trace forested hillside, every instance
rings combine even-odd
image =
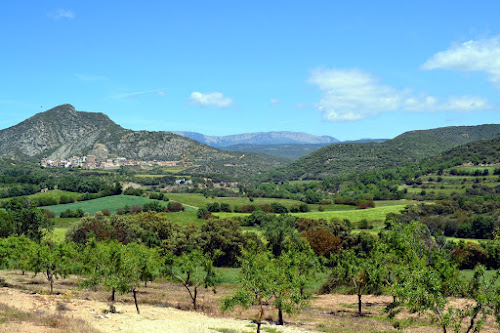
[[[275,170],[273,170],[266,174],[266,179],[277,181],[300,179],[322,179],[328,176],[343,175],[351,173],[404,165],[416,162],[426,157],[430,157],[457,146],[471,142],[500,136],[500,125],[493,124],[491,125],[449,127],[427,130],[407,132],[391,140],[380,143],[360,143],[338,144],[327,146]]]

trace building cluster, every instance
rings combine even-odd
[[[192,165],[192,162],[180,161],[156,161],[158,160],[146,161],[129,159],[122,157],[110,158],[101,160],[96,157],[96,155],[88,155],[84,156],[76,156],[66,159],[60,159],[62,160],[43,158],[40,162],[40,166],[45,166],[71,168],[96,169],[113,170],[128,166],[143,167],[157,167],[155,166],[164,167],[187,166]]]

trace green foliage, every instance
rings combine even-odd
[[[279,256],[286,247],[291,243],[298,242],[300,237],[296,228],[298,219],[296,217],[289,215],[279,215],[273,219],[268,221],[264,224],[264,234],[267,240],[272,252],[274,256]]]
[[[194,311],[197,311],[197,297],[200,287],[211,290],[216,294],[216,287],[218,280],[218,276],[213,265],[213,259],[208,254],[204,254],[198,250],[194,250],[179,257],[175,257],[169,253],[166,257],[164,265],[165,273],[175,281],[181,284],[187,291],[192,301]],[[217,251],[214,254],[213,258],[216,258],[221,253]]]
[[[241,252],[241,247],[246,243],[246,239],[238,222],[236,221],[225,219],[211,219],[201,226],[201,230],[199,242],[199,246],[203,253],[207,254],[214,259],[215,266],[227,266],[232,267],[236,265]],[[220,255],[215,255],[220,252]]]
[[[4,210],[0,210],[0,238],[7,237],[15,233],[15,227],[14,218],[11,213]]]
[[[74,260],[77,256],[76,248],[74,243],[67,242],[56,244],[49,242],[42,242],[42,243],[34,245],[26,250],[31,251],[28,255],[28,268],[36,275],[41,272],[46,278],[50,286],[50,291],[52,294],[53,290],[54,280],[60,277],[60,276],[65,277],[70,273]]]
[[[335,258],[334,263],[335,265],[327,281],[322,287],[322,292],[330,292],[340,287],[346,291],[358,295],[358,314],[362,315],[362,296],[369,293],[376,294],[382,293],[383,289],[388,283],[389,273],[386,262],[387,258],[387,248],[380,243],[368,258],[360,258],[352,251],[345,251],[340,255]]]
[[[393,139],[380,143],[352,143],[336,144],[324,147],[284,166],[271,171],[265,175],[264,179],[276,182],[280,181],[300,179],[321,179],[331,175],[343,175],[376,169],[400,166],[417,162],[424,158],[436,155],[457,146],[484,139],[497,137],[500,133],[500,125],[481,125],[479,126],[438,128],[430,130],[407,132]]]
[[[95,288],[101,284],[107,290],[112,290],[111,300],[115,302],[115,292],[122,294],[132,292],[137,310],[139,314],[139,309],[136,295],[138,286],[140,281],[146,282],[158,274],[153,267],[157,262],[155,250],[150,250],[141,245],[135,243],[126,245],[114,241],[106,243],[91,240],[85,248],[84,257],[84,271],[87,275],[87,279],[83,280],[80,284],[82,288]]]
[[[8,205],[7,208],[8,213],[13,219],[14,228],[12,229],[16,235],[23,235],[38,242],[40,242],[45,235],[53,229],[54,222],[48,219],[46,214],[41,210],[31,205],[30,200],[21,199],[16,200],[11,200]],[[10,223],[9,215],[5,215],[6,223]]]
[[[257,251],[254,247],[249,250],[244,250],[241,258],[240,285],[232,296],[222,300],[222,306],[223,310],[228,310],[232,308],[236,305],[240,305],[247,309],[252,305],[259,306],[259,311],[256,319],[257,327],[257,333],[259,333],[262,324],[264,313],[264,304],[270,302],[274,296],[274,278],[275,270],[271,263],[271,253]]]

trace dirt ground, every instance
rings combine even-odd
[[[246,332],[252,331],[250,321],[225,318],[215,318],[199,313],[149,305],[140,306],[141,314],[137,314],[134,304],[117,303],[117,310],[121,313],[105,313],[109,308],[108,303],[96,301],[76,299],[69,299],[62,295],[45,295],[33,294],[9,288],[0,288],[0,302],[22,310],[31,312],[40,311],[47,313],[56,313],[70,321],[76,319],[82,319],[93,327],[99,332],[105,333],[124,332],[163,332],[195,333],[200,332],[220,332],[223,328],[227,331]],[[42,326],[21,324],[16,322],[7,322],[0,328],[1,332],[30,332],[34,333],[57,332],[61,330],[56,328],[52,329]],[[293,327],[282,327],[277,331],[291,333],[307,332],[307,330]],[[58,310],[58,308],[62,302],[65,310]]]
[[[7,287],[0,288],[0,305],[4,305],[29,313],[34,313],[44,317],[39,322],[14,320],[3,321],[0,313],[0,332],[33,333],[44,333],[69,332],[73,333],[142,332],[219,332],[226,333],[255,332],[255,326],[252,321],[258,311],[254,309],[244,310],[237,307],[233,311],[224,313],[220,309],[219,300],[232,292],[232,286],[221,286],[216,294],[205,291],[201,292],[199,298],[199,310],[194,312],[187,292],[181,287],[168,282],[155,282],[139,289],[138,297],[141,314],[137,314],[131,295],[117,295],[116,307],[119,313],[109,313],[109,292],[81,290],[77,287],[78,277],[74,276],[56,281],[53,295],[48,295],[48,286],[41,276],[33,277],[31,273],[23,275],[18,271],[0,271],[0,278],[5,280]],[[391,301],[391,297],[367,295],[363,297],[363,316],[357,316],[357,295],[316,295],[308,307],[293,316],[285,315],[285,326],[274,325],[277,318],[276,310],[269,305],[265,310],[263,332],[271,333],[328,332],[388,332],[395,331],[431,333],[442,331],[425,316],[417,316],[402,312],[395,321],[387,318],[384,309]],[[494,323],[490,319],[486,328],[480,332],[499,332],[494,328]]]

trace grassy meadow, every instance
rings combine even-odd
[[[206,197],[200,193],[166,193],[167,197],[172,200],[188,205],[193,206],[198,208],[206,206],[209,203],[217,202],[220,203],[227,203],[233,207],[237,205],[239,206],[252,204],[257,205],[272,204],[273,202],[277,202],[285,206],[290,207],[294,205],[298,205],[302,203],[301,201],[287,199],[265,198],[254,198],[252,202],[248,197]]]
[[[347,219],[352,222],[358,222],[364,219],[371,221],[383,221],[388,213],[398,213],[406,207],[406,205],[394,205],[390,206],[384,206],[367,209],[348,210],[332,211],[322,211],[324,212],[315,211],[304,213],[292,213],[290,214],[300,218],[317,219],[323,219],[330,220],[333,218]],[[223,218],[235,218],[247,216],[251,214],[239,213],[224,213],[214,213],[214,215]]]
[[[157,201],[166,206],[168,203],[164,201],[153,200],[145,197],[122,195],[115,195],[106,197],[66,204],[62,204],[43,207],[53,212],[58,216],[63,211],[67,209],[73,210],[80,209],[90,214],[94,214],[105,209],[107,209],[113,213],[127,205],[130,207],[137,205],[141,206],[148,202]]]

